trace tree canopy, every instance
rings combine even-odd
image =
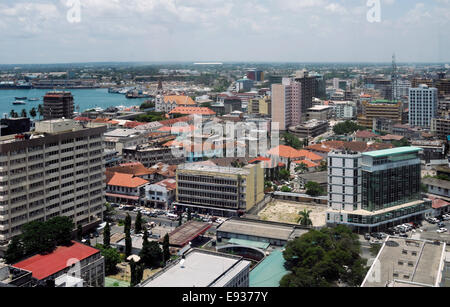
[[[361,126],[356,123],[352,121],[345,121],[347,122],[340,123],[334,126],[333,128],[333,132],[338,135],[350,134],[355,132],[359,130],[366,130],[366,128],[362,126]]]
[[[285,287],[330,287],[342,284],[349,286],[357,286],[361,284],[367,271],[366,262],[360,255],[360,244],[357,236],[346,226],[341,225],[335,228],[324,228],[320,231],[312,230],[298,238],[288,243],[283,254],[286,261],[285,268],[291,272],[283,277],[280,282],[280,286]]]
[[[303,148],[304,143],[300,141],[297,137],[289,133],[285,133],[283,136],[283,138],[285,142],[286,145],[291,147],[295,149],[299,149]]]
[[[325,190],[321,187],[319,183],[311,181],[305,185],[306,190],[306,194],[307,194],[314,197],[319,196],[321,196],[325,194]]]

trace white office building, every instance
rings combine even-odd
[[[359,152],[331,152],[328,156],[328,200],[327,223],[338,223],[343,222],[341,219],[342,215],[340,213],[343,211],[352,211],[361,210],[361,185],[362,181],[361,176],[361,162],[362,156]]]
[[[438,90],[435,88],[430,88],[426,85],[422,84],[417,88],[411,88],[409,91],[409,122],[410,126],[415,127],[430,128],[431,126],[432,119],[437,116],[438,104],[438,98],[437,100]]]

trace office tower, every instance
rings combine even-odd
[[[301,84],[290,78],[283,78],[282,84],[272,84],[272,122],[278,122],[280,131],[287,131],[289,127],[298,125],[301,121]]]
[[[105,202],[105,170],[103,158],[103,133],[107,131],[105,127],[91,128],[84,128],[72,120],[66,119],[37,122],[35,132],[18,135],[5,136],[0,138],[0,245],[4,245],[7,241],[21,233],[21,227],[25,224],[32,221],[44,221],[57,216],[67,216],[71,218],[75,225],[94,226],[102,220],[103,206]]]
[[[306,70],[301,71],[297,71],[295,77],[296,82],[300,83],[301,87],[300,98],[301,116],[301,120],[304,121],[306,120],[305,115],[306,117],[307,110],[313,106],[312,100],[316,95],[316,84],[317,80],[315,76],[309,76],[309,72]]]
[[[341,153],[334,153],[329,155],[329,181],[331,188],[329,197],[330,201],[327,217],[327,224],[344,224],[367,231],[379,227],[392,226],[396,224],[420,220],[432,213],[431,200],[421,199],[421,162],[419,156],[421,148],[409,147],[397,148],[363,153],[360,158],[357,154]],[[359,188],[361,192],[361,198],[359,198]],[[354,197],[353,202],[350,197]]]
[[[74,98],[70,92],[59,92],[55,91],[53,92],[48,92],[44,97],[44,120],[65,118],[68,119],[73,118],[74,108]]]
[[[362,115],[358,117],[358,124],[367,128],[372,129],[373,127],[374,119],[380,118],[392,120],[394,122],[400,124],[402,123],[402,103],[399,101],[395,102],[387,100],[377,100],[373,101],[362,101]]]
[[[427,85],[423,84],[416,88],[411,88],[409,91],[409,125],[415,127],[430,128],[432,119],[437,116],[438,105],[437,96],[438,92],[436,88],[429,88]]]
[[[254,80],[252,81],[260,82],[264,81],[264,72],[260,70],[252,69],[251,69],[247,71],[246,74],[247,79]]]
[[[238,168],[222,167],[198,164],[184,164],[177,167],[177,186],[176,203],[173,204],[179,210],[185,210],[189,208],[198,213],[225,216],[237,216],[245,213],[259,203],[264,199],[264,169],[260,164],[248,165],[243,168]]]

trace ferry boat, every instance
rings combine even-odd
[[[13,105],[24,105],[27,103],[25,101],[17,100],[13,102]]]
[[[16,100],[27,100],[27,97],[15,97]]]
[[[40,98],[29,98],[28,101],[40,101]]]

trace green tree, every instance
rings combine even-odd
[[[142,263],[144,263],[146,267],[151,268],[156,268],[161,266],[161,263],[163,259],[163,254],[159,245],[156,241],[145,241],[147,242],[143,242],[143,247],[141,250],[140,255]]]
[[[124,233],[126,234],[131,232],[131,218],[128,212],[125,218],[124,225]]]
[[[314,197],[324,195],[325,192],[323,188],[317,182],[309,181],[305,186],[306,190],[306,194],[307,194]]]
[[[281,192],[283,192],[288,193],[292,191],[291,188],[288,187],[288,186],[284,186],[281,188]]]
[[[132,253],[132,241],[130,232],[127,232],[125,236],[125,253],[126,257],[129,257]]]
[[[307,172],[309,168],[308,167],[305,163],[301,163],[295,168],[295,172],[299,172],[303,173]]]
[[[141,232],[142,230],[142,215],[140,211],[137,214],[135,222],[135,232],[136,234]]]
[[[77,240],[80,241],[83,239],[83,232],[82,225],[80,224],[78,224],[77,229]]]
[[[112,223],[113,221],[113,217],[114,217],[116,213],[114,209],[110,203],[105,203],[104,217],[104,221]]]
[[[144,269],[144,265],[140,262],[137,263],[132,260],[130,262],[131,279],[130,283],[130,287],[134,287],[140,283],[142,281]]]
[[[121,263],[121,258],[119,253],[116,249],[112,248],[106,248],[100,245],[97,245],[96,248],[100,249],[101,253],[101,254],[104,258],[105,264],[105,275],[113,275],[117,273],[117,264]]]
[[[320,230],[312,230],[298,238],[291,241],[287,244],[283,255],[286,261],[284,266],[291,272],[283,277],[280,283],[281,287],[327,287],[336,286],[341,283],[351,287],[360,285],[367,271],[366,265],[367,261],[360,257],[360,244],[357,236],[347,227],[341,225],[335,228],[324,228]]]
[[[182,226],[183,217],[182,214],[179,214],[178,225],[178,227]]]
[[[310,213],[313,211],[305,209],[304,211],[299,212],[300,217],[299,218],[298,223],[303,226],[310,226],[312,225],[312,221],[310,218]]]
[[[105,248],[109,248],[110,246],[110,238],[111,234],[110,225],[108,221],[104,229],[103,236],[103,244]]]
[[[26,118],[27,117],[27,113],[26,109],[22,109],[21,113],[21,117],[24,118]]]
[[[38,110],[39,116],[41,119],[44,115],[44,109],[42,105],[40,104],[38,106]]]
[[[33,119],[37,116],[37,112],[34,106],[30,111],[29,113],[30,115]]]
[[[9,244],[7,249],[5,253],[5,260],[7,264],[12,264],[17,262],[22,259],[22,258],[25,254],[24,248],[21,241],[20,236],[17,236],[12,238],[11,242]]]
[[[283,136],[284,141],[286,145],[291,147],[295,149],[299,149],[303,148],[303,142],[302,142],[295,136],[289,133],[285,133]]]
[[[333,132],[338,135],[351,134],[359,130],[367,130],[367,128],[360,126],[356,123],[352,121],[345,121],[347,122],[340,123],[334,126],[333,128]]]
[[[169,234],[166,233],[163,240],[163,258],[166,263],[170,258],[170,251]]]
[[[328,170],[328,165],[326,161],[324,159],[322,162],[321,160],[319,167],[318,165],[317,169],[319,172],[323,172]]]
[[[187,216],[187,220],[190,221],[192,220],[192,215],[191,210],[192,209],[188,208]]]
[[[286,180],[286,181],[290,179],[290,172],[288,170],[284,169],[282,169],[281,171],[280,169],[278,176],[280,180]]]

